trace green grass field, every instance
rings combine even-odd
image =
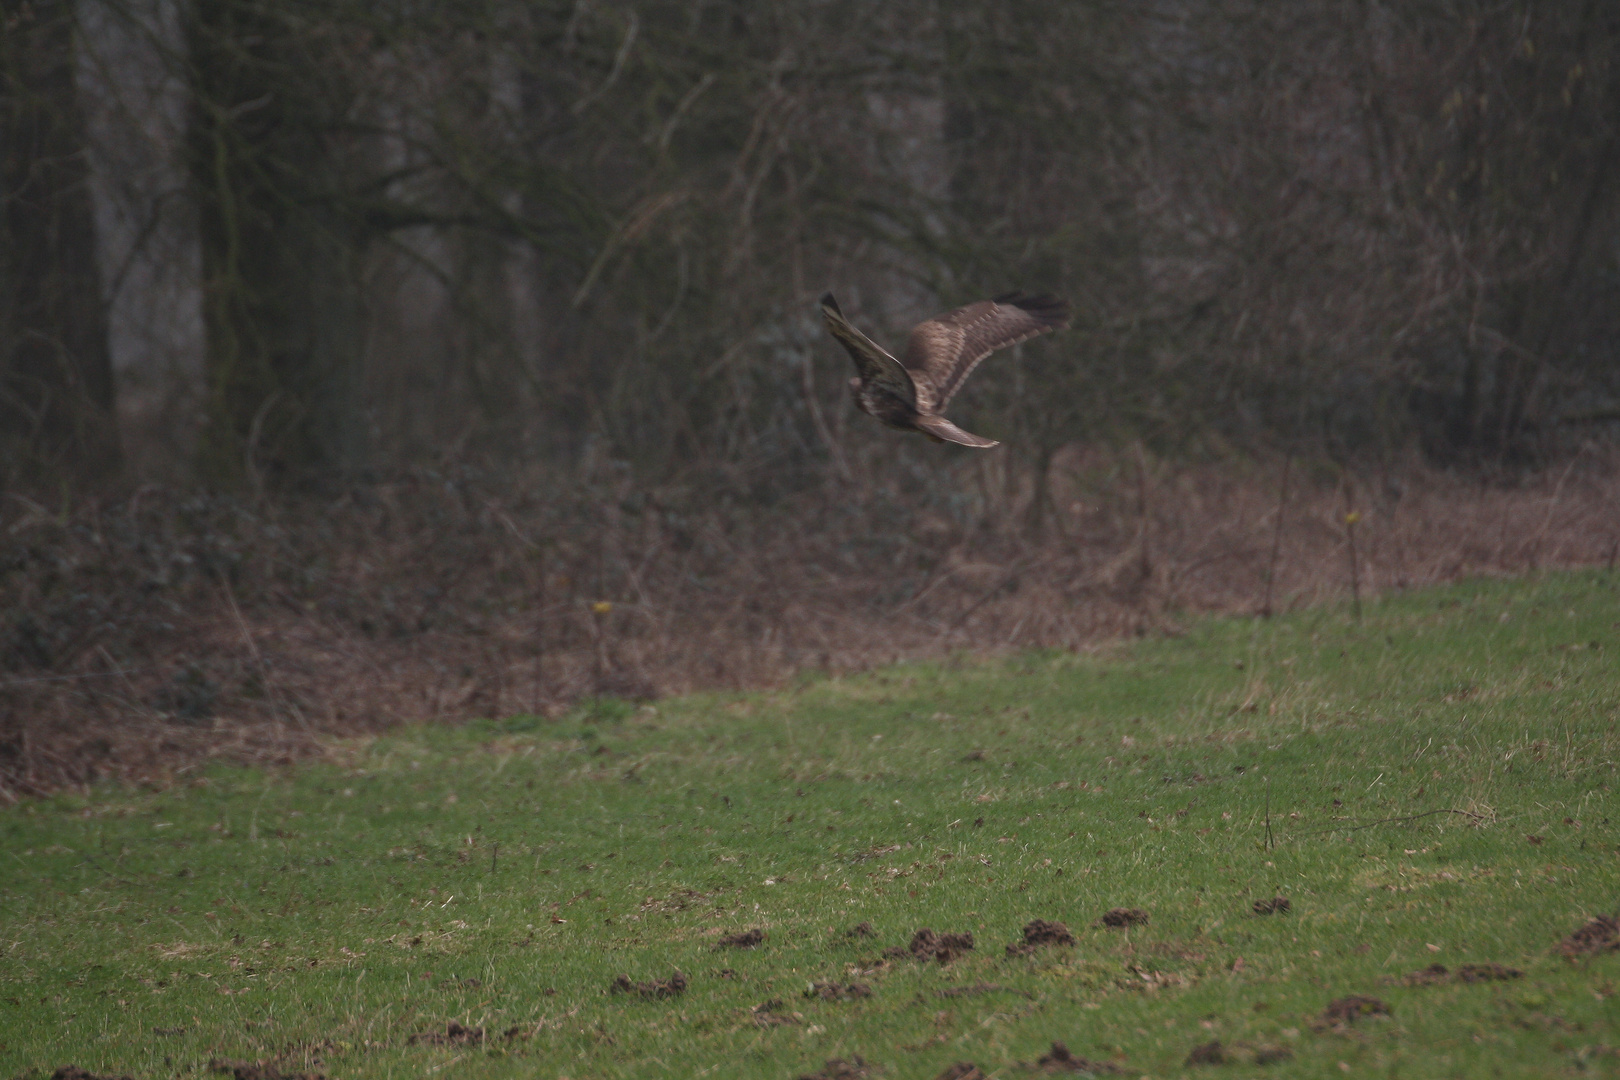
[[[0,1076],[46,1076],[63,1064],[140,1078],[204,1074],[213,1058],[347,1077],[795,1077],[858,1055],[884,1078],[931,1078],[964,1060],[995,1076],[1017,1076],[1060,1041],[1075,1055],[1131,1076],[1443,1077],[1620,1075],[1620,951],[1568,959],[1554,947],[1593,916],[1620,908],[1620,815],[1612,795],[1620,753],[1620,597],[1615,576],[1589,573],[1462,585],[1372,603],[1359,624],[1338,608],[1273,620],[1209,620],[1179,639],[1126,642],[1093,652],[901,667],[856,678],[808,680],[783,693],[677,699],[638,709],[607,702],[562,721],[499,720],[457,729],[421,728],[334,747],[329,760],[279,772],[210,768],[163,790],[104,788],[0,810]],[[882,956],[921,929],[972,933],[976,947],[948,964]],[[1431,965],[1505,964],[1520,978],[1409,985],[1402,977]],[[1012,957],[1005,949],[1032,918],[1064,921],[1077,941]],[[1378,998],[1390,1013],[1329,1025],[1321,1012],[1351,993]],[[614,979],[667,980],[679,969],[688,985],[668,999],[609,992]],[[1109,908],[1142,908],[1148,924],[1114,929],[1097,922]],[[870,997],[826,1001],[807,986],[864,983]],[[452,1022],[486,1030],[485,1041],[431,1044]],[[1230,1064],[1187,1063],[1193,1049],[1218,1039]],[[760,928],[756,948],[720,947],[722,936]],[[1291,910],[1260,917],[1251,905],[1281,895]]]

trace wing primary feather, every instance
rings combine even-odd
[[[843,345],[851,357],[862,380],[879,387],[915,408],[917,403],[917,388],[911,376],[897,359],[853,326],[843,314],[832,294],[828,292],[822,298],[820,304],[825,322],[830,333]]]
[[[1069,305],[1048,295],[1030,297],[1016,291],[961,307],[918,325],[912,332],[903,362],[919,383],[918,402],[920,411],[940,413],[981,360],[993,352],[1046,332],[1069,326]]]
[[[1029,297],[1018,290],[992,298],[992,302],[1001,305],[1013,306],[1027,312],[1042,322],[1043,326],[1055,329],[1068,329],[1071,315],[1069,307],[1066,302],[1046,294]]]

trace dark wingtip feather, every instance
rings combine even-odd
[[[832,293],[829,291],[823,295],[820,301],[820,306],[824,308],[829,308],[833,311],[841,314],[841,310],[838,305]]]
[[[993,298],[993,302],[1018,307],[1034,316],[1046,325],[1058,328],[1066,328],[1070,319],[1070,309],[1066,302],[1046,294],[1029,297],[1016,291]]]

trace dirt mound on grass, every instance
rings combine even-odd
[[[1256,900],[1251,907],[1255,915],[1260,916],[1275,914],[1283,914],[1289,912],[1292,904],[1288,898],[1279,896],[1268,899]]]
[[[485,1039],[485,1030],[480,1027],[466,1027],[456,1022],[450,1022],[443,1032],[434,1031],[415,1034],[407,1038],[407,1045],[456,1046],[482,1043]]]
[[[756,1025],[765,1027],[796,1024],[802,1021],[802,1014],[789,1010],[781,999],[772,998],[752,1008],[751,1013]]]
[[[1022,942],[1007,945],[1006,950],[1008,956],[1019,956],[1028,955],[1043,947],[1075,944],[1075,938],[1063,922],[1036,919],[1024,925]]]
[[[1230,1047],[1218,1040],[1214,1040],[1195,1047],[1188,1055],[1184,1063],[1188,1067],[1206,1065],[1218,1066],[1243,1063],[1247,1061],[1260,1066],[1271,1065],[1292,1057],[1292,1051],[1286,1046],[1236,1044]]]
[[[684,993],[689,982],[682,972],[676,969],[668,980],[656,980],[644,982],[634,982],[626,975],[619,975],[610,987],[610,993],[631,993],[646,999],[658,999],[674,997]]]
[[[827,1060],[821,1070],[799,1076],[796,1080],[863,1080],[873,1074],[874,1068],[857,1055],[850,1059],[835,1058]]]
[[[876,936],[875,930],[869,921],[864,921],[857,924],[846,932],[844,936],[851,939],[871,938]]]
[[[1584,956],[1589,956],[1620,949],[1620,920],[1610,916],[1598,915],[1557,944],[1556,951],[1571,960]]]
[[[1464,963],[1463,967],[1456,968],[1456,982],[1461,983],[1504,983],[1512,978],[1523,978],[1524,974],[1517,968],[1503,967],[1498,963]]]
[[[1459,981],[1467,983],[1490,981],[1506,981],[1522,977],[1522,971],[1493,963],[1484,964],[1464,964],[1457,970],[1456,977]]]
[[[1149,914],[1144,910],[1137,908],[1114,908],[1103,914],[1098,921],[1101,925],[1114,928],[1127,928],[1132,926],[1147,925],[1150,920]]]
[[[95,1074],[72,1064],[68,1064],[58,1068],[52,1075],[51,1080],[132,1080],[127,1074],[118,1076]]]
[[[1264,1066],[1273,1064],[1290,1059],[1293,1055],[1293,1051],[1287,1046],[1275,1045],[1261,1045],[1253,1049],[1253,1060],[1256,1065]]]
[[[1449,970],[1444,964],[1434,963],[1419,971],[1410,973],[1400,979],[1401,984],[1412,986],[1422,986],[1435,985],[1450,981],[1451,975]]]
[[[1117,1074],[1121,1069],[1110,1063],[1096,1062],[1073,1054],[1062,1041],[1054,1041],[1048,1053],[1038,1059],[1034,1067],[1048,1073]]]
[[[233,1061],[224,1059],[215,1059],[210,1061],[208,1069],[212,1072],[228,1074],[235,1080],[326,1080],[324,1074],[297,1072],[284,1072],[272,1062],[267,1061],[254,1063]]]
[[[942,964],[949,963],[974,947],[974,939],[971,932],[939,934],[927,927],[918,929],[906,948],[893,947],[883,951],[886,958],[903,958],[909,956],[921,961],[935,960]]]
[[[988,1080],[987,1075],[976,1065],[970,1062],[959,1062],[950,1066],[938,1075],[937,1080]]]
[[[1312,1024],[1318,1030],[1343,1028],[1364,1017],[1376,1015],[1389,1015],[1391,1011],[1389,1005],[1376,998],[1362,995],[1349,995],[1330,1002]]]
[[[720,939],[714,947],[715,949],[728,948],[751,949],[761,944],[765,937],[763,930],[756,928],[726,936]]]
[[[1493,963],[1461,965],[1454,973],[1443,964],[1435,963],[1422,970],[1405,975],[1399,982],[1408,986],[1430,986],[1453,981],[1468,983],[1495,981],[1507,981],[1522,977],[1522,971]]]

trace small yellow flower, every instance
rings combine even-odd
[[[599,615],[607,615],[613,610],[613,606],[611,602],[605,600],[593,602],[591,608],[593,613]]]
[[[1358,511],[1350,511],[1345,514],[1344,520],[1347,525],[1354,525],[1360,520],[1361,516]]]

